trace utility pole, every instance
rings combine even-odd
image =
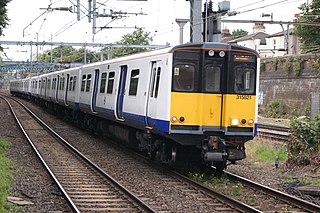
[[[201,36],[202,32],[201,25],[202,25],[201,12],[202,1],[200,0],[190,0],[190,41],[194,43],[202,42],[202,40]]]
[[[77,0],[77,6],[76,4],[77,11],[76,9],[77,16],[77,20],[80,21],[80,0]]]
[[[93,25],[92,30],[92,31],[93,36],[96,32],[96,23],[97,13],[96,0],[93,0],[92,9],[92,27]]]

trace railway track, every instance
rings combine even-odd
[[[195,206],[200,205],[204,205],[207,211],[201,211],[204,212],[212,212],[216,211],[223,212],[269,212],[284,211],[286,210],[302,212],[320,212],[318,206],[314,205],[310,207],[307,202],[293,204],[290,200],[288,201],[285,197],[279,198],[273,194],[272,197],[273,201],[270,202],[271,195],[261,189],[254,189],[254,192],[248,192],[256,195],[256,202],[252,203],[242,200],[238,201],[230,198],[228,195],[224,195],[202,185],[194,182],[174,172],[165,171],[164,174],[154,171],[154,165],[151,170],[149,167],[144,165],[140,168],[142,163],[136,162],[127,159],[123,159],[124,163],[130,168],[135,168],[139,171],[140,175],[139,179],[144,179],[143,174],[148,174],[150,179],[158,179],[165,183],[166,187],[172,191],[164,195],[169,198],[174,191],[174,189],[178,189],[179,193],[175,192],[174,197],[178,197],[183,196],[183,200],[188,200],[189,197],[196,197],[197,202],[191,204]],[[149,204],[153,208],[155,212],[161,212],[185,210],[185,206],[181,205],[174,209],[168,209],[156,203],[156,199],[146,194],[148,193],[142,190],[144,183],[140,183],[134,179],[136,175],[131,173],[131,177],[129,177],[134,184],[141,186],[141,189],[132,189],[131,186],[125,186],[128,188],[142,200]],[[116,168],[119,163],[115,161],[111,167]],[[64,164],[65,160],[62,160],[55,164]],[[122,171],[121,171],[122,176],[129,176]],[[258,204],[269,203],[268,205],[262,206]],[[159,193],[163,194],[162,189],[158,189]],[[259,195],[260,191],[263,192],[264,195]],[[84,201],[79,198],[79,202],[81,203]],[[276,207],[273,210],[270,206]],[[157,188],[161,184],[156,184]],[[104,170],[109,170],[108,168],[104,168]],[[119,169],[122,170],[129,170],[127,169]],[[67,180],[67,185],[70,184]],[[241,182],[246,186],[246,183]],[[121,184],[126,185],[126,182]],[[124,179],[119,182],[125,181]],[[159,170],[163,172],[163,169]],[[116,173],[120,173],[118,170]],[[191,200],[186,202],[192,202]],[[255,187],[249,186],[253,188]],[[236,181],[240,180],[233,180]]]
[[[156,170],[151,166],[140,165],[141,163],[123,160],[127,166],[138,170],[137,174],[132,174],[128,178],[135,183],[135,190],[125,190],[126,188],[101,169],[92,166],[92,162],[82,155],[59,135],[51,130],[49,134],[42,125],[46,126],[43,121],[35,121],[31,111],[24,109],[21,105],[9,100],[12,110],[26,135],[30,143],[38,154],[47,169],[54,179],[75,212],[105,212],[108,210],[114,212],[168,212],[183,211],[187,208],[179,203],[174,204],[178,207],[173,210],[167,208],[156,202],[157,198],[147,196],[145,192],[139,187],[145,185],[145,183],[139,183],[137,179],[141,179],[142,174],[148,174],[149,178],[161,181],[165,187],[159,190],[168,191],[160,196],[167,197],[180,197],[188,203],[190,209],[201,209],[198,205],[207,210],[200,212],[260,212],[252,207],[210,190],[205,190],[199,186],[167,171],[160,170]],[[155,191],[159,185],[153,185]],[[121,174],[124,177],[129,175]],[[171,189],[175,192],[173,195]],[[113,182],[117,182],[116,186]],[[111,167],[116,167],[112,164]]]
[[[22,131],[47,170],[65,197],[74,212],[104,212],[108,211],[117,212],[156,212],[154,210],[124,187],[74,148],[66,141],[62,138],[20,102],[0,96],[8,103],[9,107]]]
[[[290,128],[286,126],[273,124],[263,123],[259,123],[258,126],[258,136],[265,138],[267,138],[278,141],[282,141],[285,142],[289,140],[290,132]]]
[[[228,178],[230,180],[236,183],[236,184],[241,183],[243,188],[241,192],[243,196],[244,200],[247,200],[247,204],[255,207],[263,212],[284,212],[282,211],[289,212],[320,212],[320,206],[298,198],[282,192],[271,188],[255,182],[239,176],[226,171],[225,170],[225,174]],[[245,195],[254,195],[255,199],[247,199]]]

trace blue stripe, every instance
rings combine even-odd
[[[257,136],[257,131],[258,125],[259,124],[255,123],[254,128],[254,137]]]

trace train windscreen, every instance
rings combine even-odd
[[[228,93],[241,94],[255,94],[256,90],[256,56],[254,55],[243,54],[237,53],[233,53],[230,61],[231,61],[229,69],[229,76]]]

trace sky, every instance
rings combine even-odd
[[[10,24],[4,31],[4,36],[0,37],[0,41],[43,41],[89,43],[93,42],[102,43],[112,43],[120,40],[122,35],[133,32],[136,27],[141,27],[153,37],[152,45],[164,45],[168,43],[172,46],[179,44],[179,27],[175,20],[178,18],[186,19],[190,19],[190,2],[185,0],[161,0],[135,1],[113,0],[97,0],[98,14],[108,13],[111,9],[115,12],[123,12],[129,14],[121,18],[112,20],[111,17],[97,18],[97,27],[113,27],[108,29],[96,29],[96,34],[92,35],[92,23],[88,23],[88,18],[85,13],[88,7],[88,0],[80,0],[82,13],[78,22],[76,13],[65,11],[54,10],[50,12],[46,12],[46,8],[50,5],[51,8],[66,7],[73,7],[77,0],[11,0],[7,7]],[[250,20],[262,20],[269,21],[271,17],[261,17],[262,13],[267,14],[273,13],[273,20],[278,21],[292,21],[295,13],[299,13],[298,7],[302,4],[312,0],[230,0],[230,11],[236,11],[238,14],[232,17],[224,16],[223,19]],[[2,45],[5,53],[0,56],[5,60],[21,60],[25,61],[30,59],[31,51],[30,46],[12,46]],[[242,29],[252,33],[253,24],[245,24],[223,23],[221,28],[226,28],[232,31],[238,29]],[[273,34],[281,31],[283,29],[278,25],[265,25],[266,29],[266,33]],[[184,27],[184,44],[190,40],[190,26],[188,22]],[[223,0],[213,1],[213,9],[218,10],[217,4]],[[37,52],[41,53],[51,47],[39,47]],[[202,0],[202,7],[205,2],[210,0]],[[144,15],[134,15],[141,12]],[[33,55],[35,52],[35,47],[33,47]]]

